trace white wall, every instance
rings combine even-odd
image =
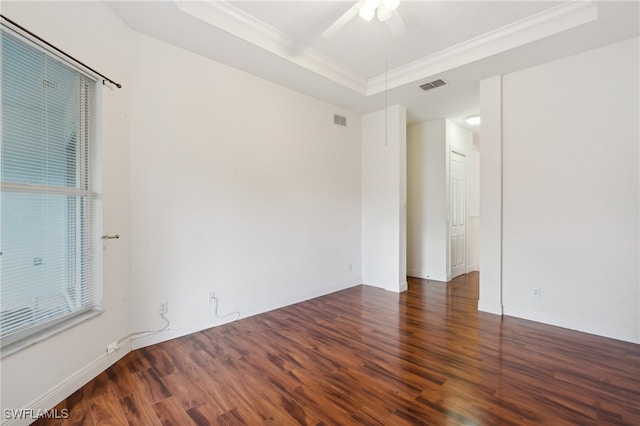
[[[361,125],[359,116],[128,30],[101,2],[63,3],[3,2],[3,13],[123,84],[123,89],[103,89],[104,211],[104,233],[122,235],[121,239],[104,243],[104,314],[2,360],[2,408],[49,409],[135,347],[159,341],[234,319],[235,315],[216,320],[207,296],[214,290],[220,301],[219,314],[236,311],[243,317],[361,283],[362,224],[361,203]],[[106,356],[106,345],[134,331],[156,329],[163,325],[158,313],[159,301],[168,301],[171,330],[126,344],[113,355]],[[348,128],[333,125],[333,113],[347,115]]]
[[[633,342],[640,343],[639,208],[639,132],[640,100],[639,40],[633,39],[505,76],[502,83],[503,181],[503,257],[502,264],[504,313],[516,316]],[[540,288],[541,298],[534,298],[532,288]],[[484,136],[480,148],[486,149]],[[496,97],[495,89],[487,96]],[[483,173],[486,166],[483,150]]]
[[[407,274],[410,276],[418,276],[416,265],[419,265],[424,255],[422,248],[425,242],[421,226],[423,222],[424,211],[428,206],[425,194],[422,190],[423,186],[427,184],[425,169],[420,166],[426,161],[426,145],[414,142],[420,139],[419,134],[423,126],[413,124],[407,127]]]
[[[480,108],[482,121],[480,129],[480,155],[482,159],[482,166],[480,173],[480,270],[478,310],[499,315],[503,315],[502,300],[502,103],[502,80],[501,75],[480,81]]]
[[[386,108],[386,119],[384,110],[366,115],[362,118],[362,248],[363,283],[398,292],[406,290],[406,175],[406,108],[398,105]]]
[[[446,218],[448,210],[447,201],[446,171],[447,171],[446,121],[442,119],[409,126],[407,146],[408,171],[408,272],[410,276],[447,282],[447,239]]]
[[[472,134],[469,130],[450,120],[441,119],[409,126],[407,143],[408,171],[408,274],[412,276],[440,281],[449,281],[451,277],[451,269],[449,263],[449,232],[447,218],[449,207],[448,194],[449,180],[448,163],[451,149],[467,157],[467,201],[471,198],[472,192],[477,190],[475,183],[476,176],[471,173]],[[477,235],[467,233],[467,251],[477,245]]]
[[[244,317],[361,283],[361,125],[359,116],[143,35],[135,36],[136,54],[133,88],[131,165],[132,183],[133,273],[133,330],[155,329],[163,325],[158,313],[160,301],[168,301],[171,331],[133,342],[136,347],[232,320],[215,318],[207,297],[213,290],[220,301],[219,314],[237,312]],[[347,116],[347,128],[333,125],[334,112]]]
[[[104,233],[121,234],[122,239],[104,242],[104,301],[105,313],[48,339],[2,359],[1,390],[1,409],[49,409],[126,353],[126,349],[107,357],[106,345],[129,333],[130,313],[130,259],[129,184],[129,132],[130,68],[129,31],[104,4],[93,2],[65,3],[10,2],[4,1],[1,8],[3,14],[62,49],[79,58],[122,84],[122,89],[102,89],[102,141],[104,188],[103,193]]]
[[[480,159],[479,146],[477,145],[474,137],[473,145],[468,158],[468,177],[469,181],[468,190],[468,204],[467,249],[467,272],[479,271],[480,259],[479,255],[480,235]]]

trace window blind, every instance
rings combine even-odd
[[[29,40],[3,26],[1,34],[2,52],[0,177],[1,181],[0,204],[0,343],[2,347],[70,319],[89,310],[101,308],[101,183],[98,149],[95,134],[96,80]]]

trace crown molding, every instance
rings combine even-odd
[[[367,94],[367,80],[349,68],[304,44],[299,43],[293,38],[225,1],[216,0],[200,1],[174,0],[179,10],[244,40],[269,52],[307,69],[334,82],[363,95]]]
[[[593,1],[570,1],[463,42],[416,61],[369,79],[367,86],[367,95],[373,95],[394,88],[430,77],[457,67],[477,61],[593,21],[598,18],[597,3]]]
[[[179,10],[317,74],[362,95],[370,96],[433,76],[447,71],[515,48],[596,20],[598,16],[597,3],[593,0],[571,0],[549,9],[486,33],[408,64],[371,78],[367,79],[349,68],[247,13],[223,0],[192,1],[184,0],[174,0]]]

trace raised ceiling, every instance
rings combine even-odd
[[[352,111],[366,113],[397,103],[407,106],[409,121],[414,122],[446,117],[459,118],[479,112],[478,83],[482,78],[514,71],[639,35],[639,2],[586,1],[556,2],[534,1],[402,1],[398,10],[408,30],[401,36],[391,35],[384,24],[374,21],[368,23],[357,17],[330,38],[323,38],[320,34],[356,2],[337,1],[115,1],[107,4],[132,29]],[[447,85],[426,93],[418,85],[437,78],[445,79]]]

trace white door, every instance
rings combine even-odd
[[[450,251],[451,279],[466,273],[466,165],[466,157],[452,150],[450,153],[450,163],[449,167],[450,175],[450,209],[449,213],[450,221],[450,242],[449,240]]]

